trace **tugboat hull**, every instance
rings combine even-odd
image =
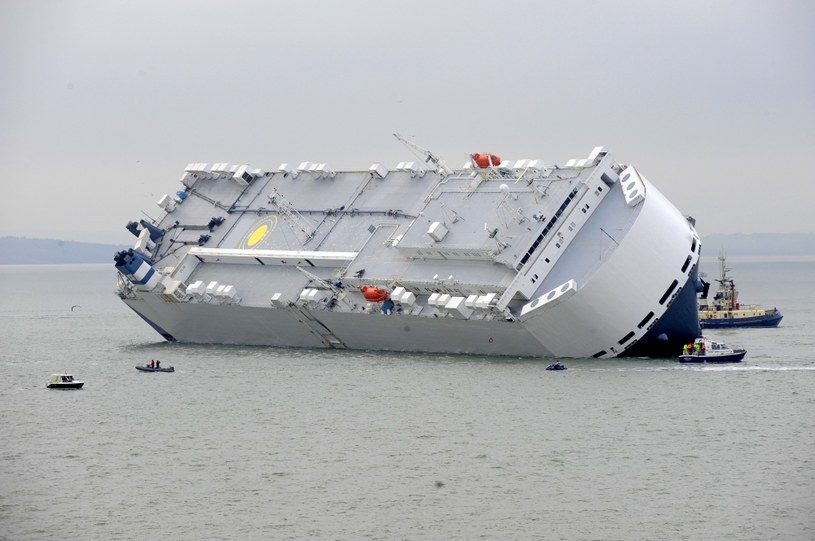
[[[775,312],[774,314],[761,316],[738,318],[706,319],[700,319],[700,326],[704,329],[739,328],[762,327],[766,328],[773,327],[777,327],[784,316],[779,312]]]

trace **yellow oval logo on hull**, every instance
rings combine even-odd
[[[247,242],[247,247],[252,247],[263,239],[269,230],[269,225],[263,224],[255,229],[250,236]]]
[[[270,233],[275,230],[278,223],[278,219],[277,215],[271,215],[256,222],[247,232],[243,237],[238,247],[245,249],[251,248],[260,249]]]

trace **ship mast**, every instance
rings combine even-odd
[[[735,285],[733,279],[727,276],[727,272],[732,269],[726,267],[726,257],[723,251],[718,257],[720,264],[720,278],[716,281],[720,283],[721,290],[726,291],[727,298],[726,298],[728,310],[735,310],[736,298]]]

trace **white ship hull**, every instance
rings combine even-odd
[[[511,193],[507,180],[519,180],[506,171],[433,172],[423,189],[409,173],[382,192],[388,198],[401,192],[400,185],[420,196],[406,215],[370,212],[377,218],[365,221],[361,210],[335,218],[331,210],[313,219],[281,196],[285,187],[309,192],[282,171],[269,175],[269,187],[243,186],[240,198],[255,187],[254,202],[264,195],[275,207],[261,209],[274,218],[265,229],[233,204],[218,232],[234,218],[235,222],[215,243],[165,243],[184,201],[153,226],[163,234],[150,244],[144,241],[153,228],[142,227],[135,259],[117,255],[122,300],[167,339],[179,342],[540,357],[611,357],[619,355],[668,355],[700,333],[696,311],[697,267],[701,244],[693,227],[654,186],[629,167],[619,166],[603,153],[568,184],[559,181],[567,168],[550,169],[527,182],[515,182]],[[487,212],[494,213],[508,236],[478,234],[479,227],[461,225]],[[367,301],[358,288],[365,283],[385,289],[394,303]],[[375,192],[364,173],[355,173],[363,179],[340,199],[363,203],[363,190]],[[266,239],[269,229],[299,241],[295,251]],[[436,212],[437,222],[428,217],[427,239],[415,226],[424,216]],[[552,220],[530,220],[525,216],[540,207]],[[210,219],[193,207],[189,216]],[[457,236],[438,231],[445,229],[467,233]],[[459,177],[464,189],[449,187]],[[253,240],[263,248],[246,247]],[[317,178],[302,182],[333,182]],[[280,186],[268,192],[275,180]],[[449,242],[449,252],[439,249]]]

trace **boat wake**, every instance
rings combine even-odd
[[[718,365],[699,365],[689,366],[685,365],[678,368],[694,370],[717,371],[739,371],[762,372],[774,372],[797,371],[815,371],[815,365],[793,366],[776,366],[744,365],[730,365],[726,366]]]

